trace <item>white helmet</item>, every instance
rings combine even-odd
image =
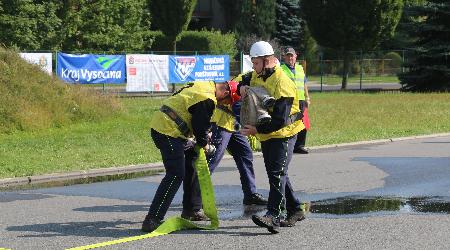
[[[250,56],[251,58],[264,56],[273,55],[274,53],[274,51],[272,47],[268,42],[264,41],[258,41],[251,46],[250,52]]]

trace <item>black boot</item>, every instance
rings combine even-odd
[[[280,219],[278,218],[276,218],[271,215],[265,214],[267,215],[261,216],[253,215],[252,218],[253,222],[257,225],[261,227],[267,228],[270,233],[275,234],[279,233],[278,229],[280,225]]]
[[[280,224],[281,227],[291,227],[295,226],[296,222],[299,221],[304,220],[305,218],[305,212],[302,210],[298,210],[293,212],[288,212],[286,220],[281,221]]]
[[[243,199],[243,204],[246,205],[266,205],[268,204],[268,200],[261,195],[262,194],[257,193],[253,193],[252,195]]]
[[[202,210],[183,210],[181,217],[187,220],[194,221],[209,221],[210,219],[204,214]]]
[[[150,233],[152,232],[159,227],[162,223],[159,219],[154,218],[148,215],[145,217],[145,221],[144,219],[141,230],[144,232]]]

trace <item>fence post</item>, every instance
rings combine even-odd
[[[363,68],[363,53],[361,49],[360,52],[360,90],[362,90],[362,84]]]
[[[404,69],[405,57],[405,50],[402,50],[402,63],[401,72],[404,73]]]
[[[243,58],[244,60],[243,55],[243,51],[240,51],[240,73],[244,72],[243,71]]]
[[[321,51],[319,52],[320,66],[320,70],[321,74],[320,75],[320,92],[324,91],[323,90],[323,52]]]

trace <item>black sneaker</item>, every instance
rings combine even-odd
[[[297,221],[301,221],[305,219],[305,212],[302,210],[298,210],[292,213],[288,212],[287,217],[286,219],[280,222],[280,226],[283,227],[294,227]]]
[[[261,195],[262,194],[257,193],[253,193],[252,195],[243,199],[243,204],[246,205],[266,205],[268,204],[268,200]]]
[[[141,231],[149,233],[153,232],[153,231],[159,227],[162,223],[160,220],[153,218],[147,215],[144,220],[142,226]]]
[[[267,228],[270,233],[275,234],[279,233],[278,229],[280,225],[280,221],[279,218],[276,218],[271,215],[267,215],[267,214],[263,216],[253,215],[252,217],[252,221],[257,225],[261,227]]]
[[[295,148],[293,152],[297,154],[308,154],[309,152],[303,147],[298,147],[300,148]]]
[[[183,210],[182,214],[181,215],[182,218],[192,221],[209,221],[210,219],[204,214],[202,210],[198,210],[192,211],[193,210],[187,211],[189,210]]]

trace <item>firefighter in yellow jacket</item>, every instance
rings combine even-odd
[[[239,91],[242,97],[245,93],[245,85],[264,87],[268,91],[269,95],[276,99],[275,104],[269,111],[272,118],[271,122],[262,124],[255,126],[244,125],[241,133],[245,135],[256,135],[261,142],[261,147],[264,159],[265,166],[269,181],[270,187],[267,210],[264,216],[253,215],[252,220],[256,225],[267,228],[272,233],[278,233],[278,227],[283,226],[287,227],[294,226],[297,221],[304,219],[304,212],[302,211],[300,201],[296,198],[288,176],[288,166],[292,157],[296,136],[304,127],[301,120],[302,116],[299,107],[299,101],[297,95],[297,90],[294,83],[283,71],[276,63],[273,49],[271,45],[263,40],[255,43],[251,46],[250,53],[253,66],[253,72],[245,76],[239,85]],[[284,210],[287,210],[287,217],[283,221],[282,214]]]
[[[240,175],[240,179],[244,196],[243,201],[243,205],[267,205],[267,199],[257,192],[253,162],[253,153],[247,137],[242,135],[239,130],[239,126],[240,96],[236,94],[234,97],[232,105],[217,105],[211,120],[212,124],[211,131],[211,143],[215,146],[216,150],[214,154],[207,156],[210,173],[212,174],[223,157],[226,150],[232,155]],[[229,82],[231,88],[237,88],[238,83],[234,81]]]
[[[162,159],[166,172],[157,190],[154,197],[148,213],[142,225],[142,231],[147,232],[152,232],[160,225],[177,191],[182,183],[184,192],[183,199],[183,211],[181,216],[186,219],[193,220],[203,220],[208,219],[201,210],[202,205],[200,195],[194,192],[199,192],[199,186],[198,179],[193,166],[193,163],[197,156],[192,147],[185,151],[185,147],[189,137],[195,136],[196,144],[204,148],[205,152],[210,151],[214,147],[207,143],[211,117],[217,104],[230,104],[233,93],[228,83],[200,82],[195,82],[187,85],[164,101],[162,107],[154,113],[151,122],[151,136],[156,146],[161,151]]]

